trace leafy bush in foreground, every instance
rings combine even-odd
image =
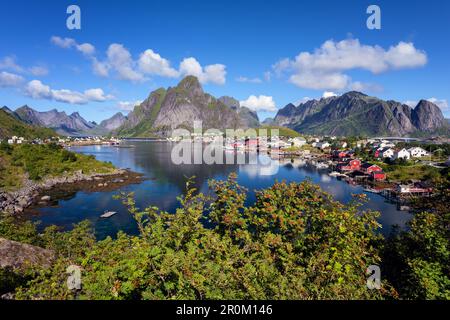
[[[151,207],[141,210],[136,208],[133,195],[122,195],[124,202],[135,219],[140,231],[139,236],[132,236],[119,232],[116,239],[95,240],[88,224],[82,223],[69,232],[57,232],[56,228],[48,228],[40,238],[46,247],[54,250],[58,257],[51,269],[34,270],[34,279],[19,287],[16,298],[26,299],[156,299],[376,299],[391,295],[391,291],[384,287],[380,291],[367,289],[365,271],[368,266],[381,263],[374,245],[381,241],[374,231],[379,227],[375,219],[377,214],[371,211],[361,211],[359,199],[347,206],[335,201],[317,186],[308,181],[288,184],[281,182],[257,193],[257,200],[253,206],[245,206],[246,190],[236,183],[235,176],[231,175],[227,181],[214,181],[210,183],[211,195],[200,194],[188,184],[186,194],[179,198],[180,208],[173,214]],[[73,264],[82,267],[82,289],[78,292],[68,291],[66,268]]]

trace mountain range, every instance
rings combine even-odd
[[[119,112],[112,117],[103,121],[99,125],[94,122],[87,121],[77,112],[67,115],[64,111],[60,112],[55,109],[43,112],[37,111],[26,105],[12,111],[7,107],[3,107],[3,110],[8,113],[16,119],[26,124],[37,127],[43,127],[52,129],[57,133],[61,135],[71,136],[92,135],[102,135],[107,134],[113,130],[118,128],[125,121],[125,116]]]
[[[348,136],[352,135],[377,136],[412,136],[449,135],[450,129],[449,119],[445,119],[439,107],[428,100],[421,100],[414,108],[392,100],[386,101],[354,91],[338,96],[311,100],[295,105],[291,103],[279,110],[274,118],[268,118],[261,123],[256,112],[243,105],[235,98],[228,96],[216,98],[204,91],[197,78],[193,76],[187,76],[174,87],[160,88],[150,93],[147,98],[126,116],[119,112],[99,124],[85,120],[77,111],[69,115],[54,109],[44,112],[37,111],[26,105],[13,111],[5,106],[2,110],[5,114],[28,126],[50,128],[62,135],[76,136],[89,135],[104,135],[111,134],[126,137],[158,137],[170,135],[173,129],[179,128],[192,129],[194,121],[202,120],[203,129],[214,128],[218,129],[255,128],[263,125],[285,127],[307,134]]]
[[[449,123],[444,117],[440,108],[428,100],[421,100],[414,109],[405,104],[391,100],[387,101],[358,92],[352,91],[339,96],[324,98],[317,100],[309,100],[296,106],[291,103],[279,110],[273,120],[267,120],[272,124],[289,127],[299,132],[310,134],[347,136],[352,135],[377,136],[419,136],[436,134],[449,135]]]
[[[37,126],[30,125],[23,122],[17,118],[13,111],[6,107],[2,107],[0,110],[0,140],[14,136],[18,136],[23,137],[27,139],[42,138],[42,139],[51,137],[55,136],[55,132],[50,129]]]

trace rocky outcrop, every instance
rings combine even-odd
[[[36,266],[45,267],[49,267],[54,259],[55,256],[53,251],[45,249],[35,246],[14,241],[2,238],[0,238],[0,268],[10,268],[14,270],[23,270],[29,267]]]
[[[446,123],[445,119],[439,107],[429,101],[425,100],[421,100],[412,112],[412,121],[415,127],[421,131],[432,132],[438,128],[443,127]]]
[[[365,135],[369,136],[380,135],[391,135],[400,136],[439,132],[449,132],[449,127],[445,120],[439,107],[428,101],[422,100],[414,109],[404,104],[394,101],[386,101],[357,92],[353,91],[338,97],[332,97],[308,101],[297,106],[290,104],[278,111],[274,121],[276,125],[286,126],[301,132],[313,134],[336,135]]]
[[[0,192],[0,211],[16,214],[21,213],[27,208],[34,204],[51,201],[50,197],[46,195],[41,195],[47,191],[59,186],[63,185],[80,184],[86,182],[88,183],[96,189],[100,187],[103,188],[114,185],[119,186],[135,182],[141,178],[141,176],[122,169],[116,169],[109,173],[93,173],[85,174],[80,170],[69,176],[48,178],[40,182],[36,182],[26,179],[22,188],[13,192]],[[85,185],[83,189],[88,189]],[[106,181],[108,177],[109,181]]]

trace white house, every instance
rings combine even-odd
[[[10,139],[7,140],[8,144],[22,144],[25,140],[25,138],[21,137],[14,136]]]
[[[402,159],[409,160],[411,157],[410,153],[404,148],[398,151],[395,151],[391,159],[395,160],[396,159]]]
[[[306,140],[304,138],[300,137],[294,137],[296,138],[289,139],[289,142],[293,143],[292,144],[292,146],[297,147],[301,147],[306,144]]]
[[[325,149],[331,146],[330,143],[326,142],[320,142],[316,144],[315,147],[321,149]]]
[[[429,155],[427,151],[422,148],[418,147],[414,147],[409,149],[408,150],[409,154],[410,152],[411,157],[415,157],[418,158],[422,157],[427,156]]]
[[[288,143],[282,140],[274,140],[276,141],[271,141],[267,143],[268,146],[273,149],[283,149],[291,147],[291,143]]]
[[[393,157],[395,152],[394,149],[390,148],[382,148],[379,153],[382,158],[391,158]]]

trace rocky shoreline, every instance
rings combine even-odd
[[[19,190],[12,192],[0,192],[0,212],[5,212],[13,214],[19,214],[29,207],[35,205],[44,205],[49,204],[53,200],[51,196],[46,194],[54,189],[73,190],[106,191],[116,189],[129,184],[140,183],[143,179],[142,175],[125,169],[116,169],[112,172],[108,173],[93,173],[85,174],[80,170],[69,176],[47,178],[43,181],[35,182],[28,179],[24,182],[24,186]]]

